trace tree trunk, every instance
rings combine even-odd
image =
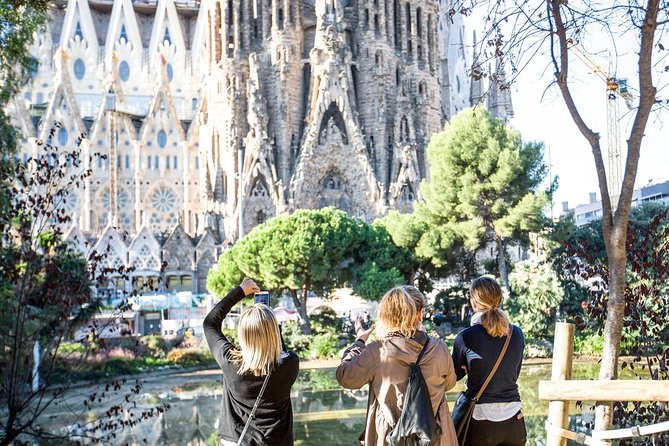
[[[641,144],[650,112],[655,103],[656,89],[652,80],[652,55],[660,5],[660,0],[647,0],[644,21],[639,27],[641,40],[638,63],[639,67],[639,104],[627,144],[627,155],[623,180],[615,211],[611,205],[604,162],[601,151],[599,135],[586,125],[573,99],[568,83],[569,51],[567,26],[564,21],[561,12],[562,0],[547,0],[549,19],[554,21],[551,25],[551,32],[558,44],[559,54],[555,54],[555,43],[551,41],[551,52],[557,83],[573,120],[592,148],[602,199],[602,226],[608,259],[609,275],[608,285],[609,297],[604,332],[604,346],[599,378],[601,380],[617,379],[617,364],[619,356],[625,306],[626,268],[627,261],[626,250],[627,227],[640,153]],[[597,405],[596,413],[595,428],[599,430],[611,428],[613,420],[612,404]]]
[[[510,295],[509,294],[508,279],[508,274],[505,255],[505,244],[501,236],[495,236],[495,240],[497,249],[497,257],[498,267],[500,278],[500,285],[506,296]]]
[[[302,293],[302,300],[298,296],[297,290],[291,290],[291,295],[293,299],[293,302],[298,312],[299,320],[299,326],[303,333],[308,335],[312,334],[310,322],[307,312],[306,304],[307,300],[308,288],[303,288]]]
[[[626,269],[627,259],[625,247],[625,239],[617,235],[623,228],[614,227],[611,232],[609,246],[608,258],[609,278],[608,282],[609,294],[606,319],[604,329],[604,341],[602,357],[598,380],[612,380],[617,379],[618,365],[625,307]],[[609,429],[613,422],[612,403],[597,404],[596,410],[595,429]],[[625,221],[625,231],[627,226]]]

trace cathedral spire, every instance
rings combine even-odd
[[[491,76],[489,88],[488,103],[488,109],[493,116],[502,119],[508,123],[513,116],[513,108],[511,98],[511,93],[509,84],[506,79],[506,73],[504,67],[504,59],[500,56],[496,56],[496,66],[495,73]]]
[[[478,44],[475,30],[473,33],[473,57],[471,71],[470,103],[471,106],[476,106],[481,104],[483,96],[482,75],[483,75],[479,60],[478,48]]]

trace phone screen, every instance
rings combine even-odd
[[[255,293],[254,298],[254,300],[256,304],[261,303],[269,306],[269,291],[263,290],[259,291],[261,292]]]

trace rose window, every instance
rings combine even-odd
[[[151,200],[153,206],[157,211],[164,212],[168,212],[173,210],[176,206],[177,198],[175,194],[172,190],[165,188],[160,188],[152,195]]]

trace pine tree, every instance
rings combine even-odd
[[[460,242],[466,249],[475,250],[483,248],[490,242],[495,244],[500,277],[503,286],[508,287],[508,276],[505,255],[507,243],[512,240],[524,240],[529,232],[538,230],[544,226],[546,221],[543,211],[549,200],[549,191],[538,190],[548,171],[543,161],[543,144],[535,142],[523,143],[520,133],[482,109],[467,109],[456,115],[443,131],[432,137],[427,154],[430,167],[430,177],[420,188],[424,200],[416,205],[416,214],[429,228],[423,235],[419,244],[427,254],[431,254],[437,262]],[[427,251],[431,245],[432,252]]]

